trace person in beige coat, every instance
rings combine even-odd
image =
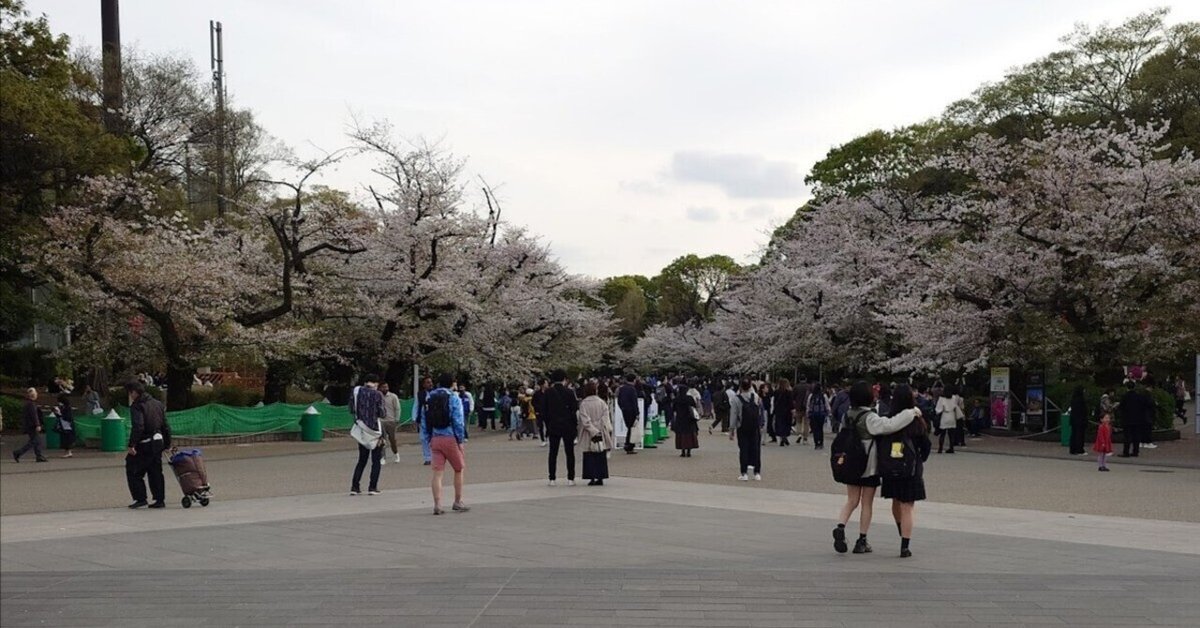
[[[577,413],[578,424],[577,443],[583,452],[583,478],[589,480],[588,486],[602,486],[604,480],[608,478],[608,469],[607,458],[614,445],[613,427],[611,420],[611,413],[607,403],[598,396],[598,384],[589,380],[582,389],[583,399],[580,403]]]

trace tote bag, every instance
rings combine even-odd
[[[350,436],[366,449],[373,450],[379,443],[383,433],[366,427],[361,421],[356,421],[350,431]]]

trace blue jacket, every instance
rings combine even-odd
[[[451,420],[451,426],[444,428],[436,428],[430,430],[431,436],[453,436],[460,445],[465,439],[465,418],[463,404],[461,399],[458,394],[445,388],[438,388],[430,392],[426,400],[427,405],[435,393],[444,393],[449,396],[449,400]]]

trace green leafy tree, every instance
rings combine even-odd
[[[668,325],[697,324],[710,320],[718,307],[721,295],[730,287],[732,281],[743,269],[731,258],[724,255],[712,255],[705,257],[689,254],[675,260],[661,271],[653,280],[657,286],[659,295],[658,304],[662,322]]]

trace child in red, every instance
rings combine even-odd
[[[1098,470],[1102,472],[1109,471],[1106,463],[1108,457],[1113,451],[1111,425],[1111,417],[1107,414],[1102,416],[1094,444],[1093,449],[1097,454]]]

